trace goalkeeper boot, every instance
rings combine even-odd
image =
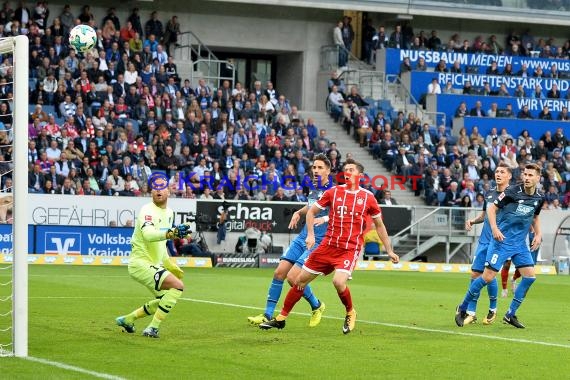
[[[525,327],[518,319],[516,316],[517,315],[510,315],[506,314],[503,318],[503,323],[512,325],[513,326],[517,328],[524,329]]]
[[[487,315],[483,320],[483,324],[485,325],[489,325],[493,323],[495,321],[496,317],[496,311],[489,310]]]
[[[271,319],[266,315],[262,313],[256,316],[248,317],[248,320],[250,324],[258,326],[259,325],[262,323],[267,322]]]
[[[121,327],[128,333],[135,333],[135,328],[134,324],[130,324],[126,322],[126,316],[116,317],[116,324]]]
[[[347,334],[354,330],[356,319],[356,312],[353,308],[351,311],[347,312],[343,326],[342,330],[343,334]]]
[[[264,330],[268,330],[273,328],[282,329],[285,327],[286,321],[284,320],[278,320],[274,318],[266,322],[259,324],[259,328]]]
[[[159,330],[156,328],[152,327],[148,327],[143,331],[142,335],[146,337],[155,338],[159,338]]]
[[[313,310],[311,316],[309,324],[310,327],[315,327],[320,323],[322,316],[322,315],[325,310],[325,304],[321,301],[319,307]]]

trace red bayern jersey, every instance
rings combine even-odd
[[[334,246],[340,248],[350,250],[358,250],[362,247],[363,241],[363,237],[366,227],[367,216],[374,218],[378,218],[382,216],[381,211],[376,199],[370,191],[360,188],[354,191],[348,190],[348,186],[340,185],[327,190],[323,195],[320,200],[315,203],[319,208],[324,209],[330,207],[328,228],[324,238],[321,244]]]

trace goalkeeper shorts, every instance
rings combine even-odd
[[[164,280],[171,272],[165,269],[162,265],[158,265],[151,263],[138,261],[140,262],[131,262],[128,267],[129,275],[136,281],[142,284],[152,293],[157,297],[161,297],[166,290],[161,290],[161,287]]]

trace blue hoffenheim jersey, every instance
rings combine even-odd
[[[311,208],[313,204],[321,198],[324,193],[324,190],[314,189],[316,190],[311,190],[308,196],[308,207]],[[315,240],[319,241],[323,238],[325,234],[327,229],[328,223],[323,223],[322,225],[314,227],[315,236]],[[305,223],[298,237],[304,240],[307,235],[307,227]],[[325,208],[327,209],[322,210],[317,214],[315,218],[321,217],[328,216],[329,212],[329,208]]]
[[[501,211],[497,217],[497,225],[505,237],[502,244],[506,246],[513,246],[526,245],[526,241],[529,230],[535,216],[539,214],[543,206],[544,196],[537,191],[531,195],[526,194],[522,185],[518,185],[507,188],[502,194],[498,196],[494,203]]]
[[[492,232],[486,213],[483,224],[483,226],[480,235],[479,244],[489,244],[493,239]],[[486,197],[483,207],[483,211],[486,211],[487,205],[494,202],[500,194],[495,188],[490,190]]]

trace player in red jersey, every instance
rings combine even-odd
[[[356,312],[353,307],[351,295],[347,283],[363,246],[363,236],[366,229],[365,216],[371,216],[379,236],[392,262],[399,263],[399,258],[393,251],[387,231],[382,221],[380,208],[373,194],[359,186],[360,180],[364,170],[363,165],[349,158],[344,166],[345,185],[338,185],[326,191],[318,202],[314,204],[307,213],[306,219],[308,232],[306,240],[307,248],[310,249],[315,244],[314,227],[315,215],[324,208],[330,207],[328,229],[321,243],[310,255],[286,297],[283,308],[278,316],[259,325],[260,329],[284,328],[286,318],[294,306],[303,295],[304,287],[319,275],[328,275],[334,271],[333,283],[340,299],[346,309],[346,315],[342,330],[345,335],[354,329],[356,318]]]

